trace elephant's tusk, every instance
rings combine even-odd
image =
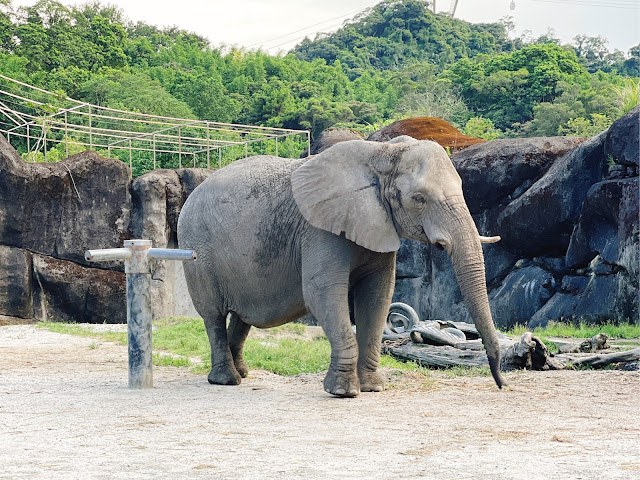
[[[484,236],[479,236],[480,240],[480,242],[484,244],[489,243],[495,243],[501,240],[501,237],[499,236],[488,237]]]

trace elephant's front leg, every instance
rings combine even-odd
[[[359,354],[357,368],[361,391],[366,392],[372,391],[377,392],[383,390],[384,386],[382,378],[378,372],[382,337],[385,324],[394,289],[395,275],[395,253],[388,253],[378,255],[369,272],[363,278],[359,279],[353,288],[354,298],[354,314],[356,325]]]
[[[358,351],[356,340],[351,328],[348,304],[348,292],[350,269],[352,252],[346,240],[326,232],[319,231],[317,235],[303,246],[302,279],[305,304],[323,329],[331,345],[331,362],[324,381],[324,390],[334,395],[344,397],[353,397],[359,395],[360,387],[356,369],[357,365]]]

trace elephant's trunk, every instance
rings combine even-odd
[[[484,259],[479,234],[466,205],[462,202],[450,206],[454,219],[450,230],[451,236],[451,243],[447,249],[450,253],[457,281],[461,291],[466,306],[482,339],[487,355],[491,371],[494,379],[499,388],[505,383],[500,372],[500,348],[489,306],[486,284]]]

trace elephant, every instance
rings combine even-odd
[[[358,140],[339,142],[320,154],[302,159],[288,159],[272,156],[257,156],[239,160],[217,171],[194,190],[180,212],[177,231],[179,247],[197,251],[197,260],[183,265],[187,286],[195,307],[204,320],[211,348],[211,369],[207,377],[211,384],[236,385],[249,373],[243,357],[243,347],[251,326],[266,328],[282,325],[310,313],[324,330],[331,347],[330,364],[324,380],[324,391],[339,397],[355,397],[361,392],[383,391],[383,380],[378,370],[383,332],[394,288],[396,256],[402,238],[439,245],[449,253],[464,300],[484,344],[493,378],[500,389],[504,383],[500,370],[500,349],[488,303],[482,242],[493,242],[500,237],[480,237],[463,196],[462,182],[445,150],[435,142],[399,137],[387,143]],[[351,294],[356,331],[351,328],[349,300]]]

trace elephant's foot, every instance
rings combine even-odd
[[[211,368],[208,377],[208,381],[210,384],[227,385],[240,385],[242,378],[234,366],[230,364],[221,364]]]
[[[360,392],[360,387],[358,378],[355,371],[342,371],[331,366],[330,366],[324,381],[324,389],[326,392],[339,397],[356,397]]]
[[[243,358],[241,356],[239,357],[234,357],[234,364],[237,371],[242,378],[246,378],[248,374],[249,370]]]
[[[360,382],[360,388],[362,392],[380,392],[384,390],[384,383],[382,378],[380,374],[376,371],[372,371],[362,372],[362,371],[358,374]]]

